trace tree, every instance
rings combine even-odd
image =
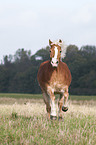
[[[45,49],[43,48],[36,52],[35,56],[37,56],[41,57],[43,61],[49,60],[50,58],[50,53],[48,45]]]
[[[37,81],[37,74],[39,67],[42,62],[50,59],[50,52],[49,54],[50,47],[48,46],[45,48],[43,48],[39,50],[33,55],[32,55],[30,50],[28,51],[27,51],[22,48],[23,49],[18,49],[14,55],[4,56],[4,64],[1,64],[0,67],[0,92],[4,92],[9,93],[7,92],[20,93],[32,93],[32,94],[36,93],[40,93],[41,91]],[[66,55],[64,59],[63,60],[68,66],[71,72],[72,76],[72,82],[70,88],[71,95],[72,94],[92,94],[96,95],[96,47],[94,46],[83,46],[79,49],[76,45],[69,45],[67,48]],[[36,57],[39,57],[39,58],[39,59],[36,59]],[[43,58],[41,60],[40,57]]]
[[[15,54],[14,57],[15,62],[19,63],[18,62],[26,61],[30,60],[31,56],[31,51],[29,50],[30,51],[25,51],[23,47],[22,49],[18,49]]]

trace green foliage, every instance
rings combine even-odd
[[[35,56],[39,56],[42,57],[42,60],[45,61],[50,59],[49,47],[47,45],[46,49],[41,49],[38,51],[37,52],[35,55]]]
[[[87,94],[93,95],[91,94],[95,95],[96,93],[96,88],[95,90],[96,86],[96,47],[94,46],[85,46],[81,47],[80,51],[76,46],[69,45],[71,46],[68,46],[66,56],[63,61],[66,62],[69,67],[71,71],[72,77],[72,81],[70,89],[71,94],[82,94],[82,95],[84,94],[89,95]]]
[[[36,94],[41,93],[41,90],[38,84],[37,79],[37,74],[40,64],[45,61],[50,59],[50,55],[49,51],[50,47],[48,46],[45,48],[43,48],[38,51],[33,55],[31,55],[31,51],[30,50],[28,51],[24,50],[24,48],[20,49],[18,49],[14,55],[5,56],[3,62],[5,63],[0,65],[0,92],[4,92],[8,93],[12,92],[13,93],[29,93]],[[69,45],[67,48],[66,56],[63,60],[68,66],[71,72],[72,76],[72,82],[70,88],[71,95],[72,94],[77,94],[96,95],[96,47],[94,46],[82,46],[80,50],[76,45]]]

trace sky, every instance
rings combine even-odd
[[[26,50],[31,50],[32,54],[33,54],[38,50],[47,46],[50,38],[53,42],[53,40],[62,39],[65,43],[67,45],[74,44],[78,46],[79,48],[84,45],[96,45],[96,0],[0,0],[0,61],[6,55],[10,54],[14,55],[16,51],[20,48],[24,48]]]

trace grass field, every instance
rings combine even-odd
[[[43,103],[42,95],[17,94],[0,94],[0,145],[53,145],[95,145],[96,143],[96,96],[70,96],[69,105],[69,111],[63,114],[64,120],[65,121],[51,121],[47,119],[47,116],[44,101]],[[58,97],[57,99],[56,103],[58,101]]]

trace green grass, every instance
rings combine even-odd
[[[20,115],[15,112],[9,115],[2,115],[0,118],[0,144],[12,144],[21,145],[19,144],[28,145],[64,145],[75,145],[73,144],[80,145],[89,145],[87,144],[95,145],[96,143],[96,116],[86,115],[80,113],[76,113],[76,114],[71,112],[70,115],[68,112],[64,118],[64,122],[56,120],[57,121],[51,121],[47,120],[45,114],[43,115],[44,114],[33,116],[24,116]]]
[[[95,125],[94,118],[88,117],[84,117],[81,119],[80,120],[76,118],[71,118],[71,122],[70,120],[67,116],[67,118],[65,118],[65,123],[61,123],[57,121],[52,122],[47,120],[42,116],[42,117],[38,118],[40,117],[34,118],[36,117],[30,118],[19,117],[13,118],[3,117],[2,116],[1,121],[5,121],[4,122],[2,127],[0,127],[0,131],[2,132],[0,136],[0,143],[3,144],[41,144],[39,145],[46,144],[53,145],[59,144],[57,145],[64,144],[79,144],[86,145],[90,143],[95,145],[96,141],[95,135],[96,130],[95,129]],[[92,128],[91,129],[91,130],[88,129]],[[87,118],[87,123],[86,121]]]
[[[68,112],[64,113],[63,112],[64,121],[57,121],[59,120],[54,121],[48,120],[47,117],[45,108],[46,108],[44,103],[42,99],[42,95],[17,94],[0,94],[0,145],[52,145],[95,145],[96,143],[96,105],[95,96],[93,96],[93,98],[89,96],[71,96],[71,100],[69,104],[69,108]],[[84,99],[86,101],[88,98],[87,103],[83,103]],[[76,99],[80,101],[76,101],[77,103],[73,104]],[[95,101],[90,104],[91,99]]]
[[[22,98],[33,99],[38,99],[42,98],[42,94],[25,94],[11,93],[0,93],[0,98],[4,97],[9,98],[14,98],[18,99]]]
[[[81,101],[87,100],[87,101],[91,100],[96,101],[96,96],[82,96],[70,95],[70,97],[68,97],[72,100],[77,100],[78,101],[83,100]]]
[[[0,98],[4,97],[9,98],[14,98],[18,99],[22,98],[33,99],[42,99],[42,97],[43,99],[42,94],[25,94],[11,93],[0,93]],[[69,100],[78,100],[76,101],[85,100],[89,100],[87,101],[92,100],[96,101],[96,96],[82,96],[70,95],[69,98]],[[56,95],[56,97],[57,99],[59,95]]]

